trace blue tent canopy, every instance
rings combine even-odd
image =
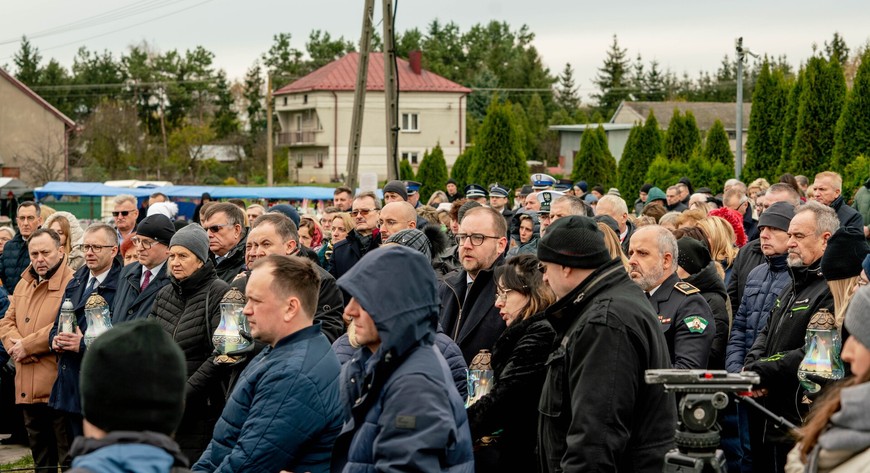
[[[333,188],[305,186],[291,187],[253,187],[231,186],[174,186],[131,188],[109,186],[96,182],[60,182],[55,181],[46,183],[43,187],[34,190],[35,197],[39,200],[49,196],[59,198],[65,195],[98,197],[125,194],[131,194],[139,198],[148,196],[153,193],[160,192],[172,198],[200,198],[203,193],[207,192],[215,199],[239,198],[244,199],[278,199],[299,200],[303,199],[316,200],[329,200],[333,198]]]

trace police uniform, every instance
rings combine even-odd
[[[414,181],[403,181],[406,188],[406,191],[409,196],[418,193],[422,185],[421,183]],[[418,215],[416,219],[416,228],[421,230],[428,224],[428,220],[419,215]],[[415,206],[415,209],[422,207],[423,204],[418,200]]]
[[[648,299],[657,314],[669,348],[673,368],[690,369],[706,369],[715,333],[714,317],[710,308],[698,289],[686,282],[682,282],[676,273],[672,273]]]
[[[490,197],[494,196],[501,197],[509,199],[510,193],[510,189],[502,185],[495,183],[490,187],[489,194]],[[510,233],[510,227],[514,214],[514,212],[506,204],[501,213],[505,219],[508,229],[508,233]]]
[[[536,191],[551,189],[553,189],[553,187],[557,182],[555,178],[546,174],[540,173],[536,173],[531,176],[531,181],[533,190]]]
[[[467,199],[471,200],[475,200],[481,198],[486,199],[487,195],[487,191],[484,187],[477,184],[470,184],[464,188],[464,193]]]

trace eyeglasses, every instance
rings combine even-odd
[[[384,225],[389,226],[391,227],[396,225],[399,223],[398,221],[393,219],[381,220],[379,219],[377,223],[379,227]]]
[[[38,218],[35,216],[18,216],[17,219],[19,221],[31,222],[36,220]]]
[[[83,245],[82,246],[82,250],[86,253],[90,251],[91,251],[96,254],[97,254],[101,253],[102,249],[107,248],[113,248],[116,246],[112,245],[93,245],[85,244]]]
[[[230,226],[232,225],[228,223],[226,224],[213,225],[211,226],[205,227],[205,230],[212,233],[216,233],[220,231],[220,229],[226,227]]]
[[[153,245],[158,243],[160,243],[155,241],[149,240],[143,240],[137,237],[135,237],[131,240],[134,245],[135,245],[140,247],[145,250],[146,250],[150,249]]]
[[[506,289],[497,288],[496,291],[496,298],[497,302],[499,300],[504,301],[506,300],[509,293],[513,291],[513,289],[505,288]]]
[[[471,239],[470,240],[473,246],[480,246],[484,243],[486,239],[498,239],[502,237],[496,236],[490,236],[477,233],[473,234],[468,234],[460,233],[455,235],[455,239],[458,245],[463,245],[467,239]]]
[[[355,209],[350,212],[351,216],[355,217],[359,215],[365,216],[369,215],[369,213],[377,209]]]
[[[123,216],[125,217],[129,215],[134,210],[126,210],[124,211],[115,211],[111,212],[112,216],[114,217]]]

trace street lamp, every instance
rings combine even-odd
[[[737,69],[736,132],[735,178],[740,179],[742,173],[743,163],[743,140],[742,136],[743,120],[743,65],[747,54],[758,59],[758,55],[743,47],[743,37],[738,37],[735,42],[737,65]]]

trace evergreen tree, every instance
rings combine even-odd
[[[399,172],[399,179],[404,181],[405,180],[415,180],[415,176],[413,168],[408,159],[403,159],[400,161]]]
[[[837,61],[829,62],[819,57],[811,57],[807,64],[805,82],[801,95],[794,144],[791,156],[793,168],[800,169],[811,176],[831,168],[831,163],[834,144],[834,134],[838,118],[842,111],[846,88],[842,68]]]
[[[616,186],[618,182],[617,162],[610,150],[607,135],[602,125],[600,123],[596,130],[601,148],[602,152],[602,175],[604,176],[603,180],[599,182],[603,187],[608,188]]]
[[[670,160],[666,157],[660,155],[653,160],[650,164],[644,180],[645,183],[649,183],[665,191],[668,186],[675,185],[683,176],[689,176],[689,165],[685,162]],[[693,184],[700,185],[695,183],[693,180]]]
[[[564,68],[558,79],[558,83],[556,93],[556,102],[558,106],[569,113],[573,113],[580,105],[580,100],[574,78],[574,71],[570,63],[566,63]]]
[[[233,109],[234,105],[234,100],[228,84],[225,72],[222,70],[217,73],[217,80],[214,86],[214,94],[216,110],[211,125],[218,139],[223,139],[238,132],[240,127],[240,122],[238,118],[238,113]]]
[[[518,128],[514,122],[510,103],[503,104],[493,101],[483,122],[476,141],[469,171],[469,181],[485,186],[491,183],[498,182],[510,188],[517,188],[527,183],[529,179],[529,173],[521,143]]]
[[[668,126],[664,141],[664,152],[666,157],[674,161],[686,162],[700,144],[700,132],[694,117],[690,111],[686,112],[685,116],[681,116],[680,111],[676,108]]]
[[[424,202],[436,191],[442,189],[448,179],[448,173],[443,151],[439,143],[432,151],[425,154],[418,168],[415,181],[422,183],[419,194]]]
[[[16,67],[15,77],[24,84],[33,87],[38,85],[40,81],[40,64],[42,57],[38,48],[32,45],[26,36],[22,36],[20,49],[13,56],[13,62]]]
[[[848,93],[844,106],[836,126],[833,169],[842,170],[859,155],[870,156],[870,48],[862,55],[861,62],[854,80],[852,89]]]
[[[527,160],[532,158],[530,157],[534,155],[534,150],[537,145],[537,141],[530,129],[528,119],[524,108],[518,103],[513,103],[512,106],[513,121],[517,129],[518,134],[523,151],[523,153]]]
[[[610,178],[615,176],[611,174],[607,176],[607,167],[604,147],[606,144],[601,142],[600,135],[597,130],[598,129],[588,125],[581,137],[580,145],[580,149],[575,156],[573,162],[573,169],[571,175],[573,181],[585,180],[590,186],[597,185],[607,186]]]
[[[643,100],[652,101],[663,101],[667,99],[669,92],[667,73],[663,73],[660,69],[660,65],[657,60],[650,61],[650,68],[646,75],[644,95]]]
[[[266,130],[266,122],[263,92],[264,83],[261,74],[261,68],[258,62],[256,62],[247,72],[244,82],[244,96],[246,103],[246,110],[248,118],[250,134],[252,138],[256,141],[261,133]]]
[[[695,187],[708,187],[715,193],[721,192],[724,184],[727,180],[734,177],[734,170],[733,163],[729,166],[716,159],[710,159],[698,153],[694,153],[687,162],[686,177],[687,175]]]
[[[721,121],[717,119],[708,131],[702,156],[712,162],[720,162],[730,169],[734,169],[735,164],[734,160],[734,156],[730,148],[730,144],[727,133]]]
[[[549,135],[549,131],[547,127],[547,118],[544,104],[539,94],[535,93],[532,96],[526,108],[526,114],[528,130],[533,145],[527,155],[527,160],[545,161],[548,155],[543,152],[542,148]]]
[[[776,174],[791,173],[799,168],[792,166],[791,155],[795,140],[800,103],[800,99],[804,85],[805,75],[805,68],[802,68],[788,93],[788,100],[786,108],[782,131],[782,155],[779,161],[777,168]]]
[[[776,169],[782,155],[783,135],[783,129],[788,101],[788,87],[781,69],[772,67],[766,56],[755,84],[752,95],[752,104],[746,148],[746,161],[741,178],[746,182],[762,177],[772,181],[777,174]]]
[[[474,148],[470,147],[464,150],[456,159],[450,171],[450,177],[456,181],[458,189],[463,192],[464,187],[469,184],[469,171],[472,160]]]
[[[627,199],[637,196],[642,185],[646,182],[645,177],[652,162],[662,151],[662,138],[655,115],[650,111],[644,125],[636,125],[631,131],[619,164],[619,191]]]
[[[825,53],[829,61],[836,59],[841,66],[846,65],[849,58],[849,54],[850,50],[842,36],[838,32],[834,32],[833,37],[830,43],[826,41],[824,44]]]
[[[625,100],[629,97],[630,81],[629,61],[627,57],[627,50],[619,47],[617,36],[613,35],[613,40],[606,54],[603,66],[599,68],[597,77],[593,82],[600,91],[592,96],[598,101],[598,110],[603,116],[610,117],[621,101]]]

